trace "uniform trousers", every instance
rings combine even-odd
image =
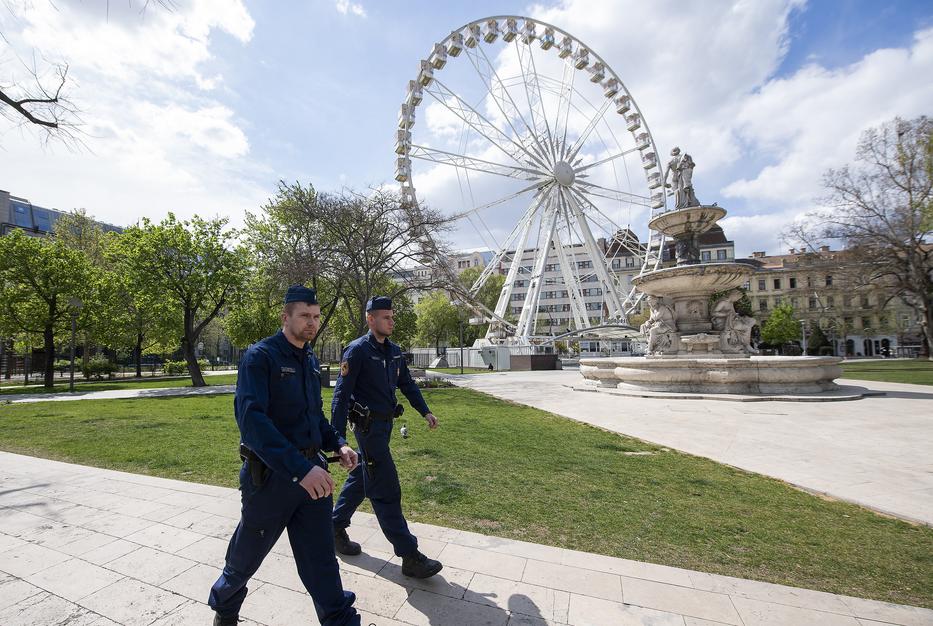
[[[392,545],[396,555],[402,557],[413,555],[418,549],[418,541],[410,532],[401,508],[401,489],[395,464],[389,447],[393,426],[392,420],[374,419],[367,434],[354,432],[359,448],[360,463],[349,475],[342,489],[333,512],[333,524],[335,529],[345,529],[350,525],[351,517],[363,500],[368,497],[383,533]],[[372,470],[366,469],[367,461],[372,461]]]
[[[223,572],[211,589],[208,603],[221,617],[237,616],[247,593],[247,583],[286,528],[299,576],[312,599],[318,619],[323,626],[360,626],[360,617],[352,606],[356,595],[343,589],[335,552],[331,517],[332,497],[312,499],[305,489],[288,478],[272,472],[260,488],[253,485],[245,462],[240,474],[242,508],[240,522],[229,543]]]

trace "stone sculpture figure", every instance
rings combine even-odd
[[[663,302],[661,298],[654,296],[647,296],[647,302],[651,310],[649,318],[642,324],[640,329],[648,338],[647,353],[652,354],[657,354],[665,351],[676,350],[678,340],[674,310],[672,306]]]
[[[753,317],[738,314],[735,310],[735,303],[743,296],[741,291],[735,289],[728,292],[714,304],[711,314],[712,329],[721,332],[721,348],[723,352],[736,353],[751,353],[756,352],[751,345],[751,332],[756,323]]]
[[[689,154],[681,154],[680,147],[674,147],[671,151],[671,158],[665,172],[665,185],[672,190],[667,193],[675,196],[675,208],[679,209],[694,206],[701,206],[694,193],[692,182],[692,175],[695,163]],[[667,184],[667,179],[670,174],[671,182]]]

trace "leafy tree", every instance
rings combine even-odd
[[[56,335],[69,325],[73,310],[69,304],[74,297],[90,303],[93,286],[97,281],[94,268],[84,254],[68,247],[55,238],[33,238],[18,229],[0,238],[0,336],[30,335],[29,344],[37,345],[36,340],[40,335],[45,355],[44,386],[53,387],[56,349]],[[92,315],[85,306],[81,316]]]
[[[475,295],[473,300],[483,305],[486,309],[494,310],[505,281],[505,275],[496,273],[489,276],[483,285]],[[461,312],[468,319],[464,320],[464,344],[468,346],[473,345],[476,340],[486,335],[489,324],[485,323],[481,325],[466,325],[469,317],[487,317],[480,311],[472,310]],[[460,275],[460,282],[466,290],[470,289],[482,272],[482,268],[472,267],[463,271]]]
[[[830,346],[830,343],[821,327],[817,324],[813,324],[807,339],[807,354],[812,355],[819,355],[822,349]]]
[[[761,337],[763,341],[771,345],[782,346],[789,342],[800,339],[800,325],[798,320],[794,316],[794,309],[788,302],[775,307],[770,316],[761,327]]]
[[[417,316],[417,339],[419,343],[428,345],[433,344],[438,351],[441,343],[457,335],[460,313],[452,303],[448,295],[441,291],[434,291],[421,300],[415,307],[415,312]]]
[[[856,153],[856,163],[828,171],[823,178],[829,194],[826,201],[828,208],[810,213],[805,220],[794,225],[784,236],[790,241],[801,241],[812,248],[824,239],[839,239],[845,244],[849,258],[868,281],[890,288],[890,298],[899,297],[917,312],[928,356],[933,360],[933,120],[924,116],[911,120],[896,119],[862,133]]]
[[[205,382],[196,355],[196,346],[203,330],[241,289],[246,277],[246,253],[241,247],[234,247],[231,232],[225,229],[227,219],[204,220],[195,216],[189,221],[180,221],[171,213],[161,223],[155,224],[144,218],[141,224],[128,228],[120,239],[127,275],[148,303],[160,298],[178,312],[163,321],[179,340],[194,386],[204,386]]]

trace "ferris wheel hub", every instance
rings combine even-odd
[[[575,182],[575,174],[571,165],[564,161],[560,161],[554,166],[553,173],[554,178],[562,187],[569,187]]]

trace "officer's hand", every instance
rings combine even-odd
[[[358,456],[351,446],[345,445],[339,449],[340,460],[339,462],[341,466],[351,472],[358,464]]]
[[[436,429],[438,425],[438,421],[436,417],[431,413],[424,415],[430,429]]]
[[[314,466],[305,476],[300,482],[300,485],[308,492],[312,499],[316,499],[329,496],[333,492],[334,486],[333,480],[328,472],[319,466]]]

